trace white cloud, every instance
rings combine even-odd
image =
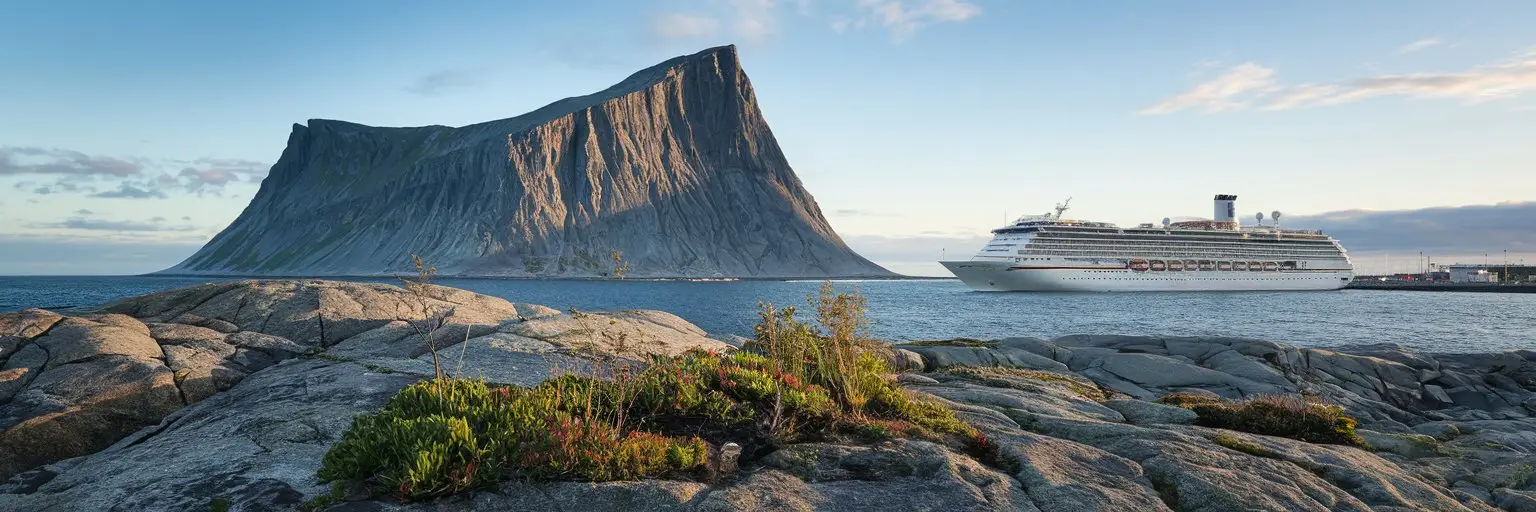
[[[867,11],[878,23],[890,30],[893,40],[903,41],[909,38],[920,28],[936,23],[964,21],[979,15],[982,11],[978,6],[963,0],[922,0],[912,7],[900,0],[858,0],[859,7]]]
[[[665,13],[653,17],[650,27],[652,35],[664,40],[700,38],[713,37],[718,31],[720,23],[717,19],[706,16],[678,13]]]
[[[1189,91],[1157,103],[1139,112],[1150,116],[1188,109],[1216,112],[1248,109],[1277,110],[1335,105],[1388,96],[1428,99],[1457,99],[1473,103],[1516,97],[1536,90],[1536,48],[1501,62],[1474,67],[1460,72],[1396,74],[1385,74],[1332,83],[1281,85],[1275,80],[1275,70],[1250,62],[1235,66],[1212,80],[1197,85]]]
[[[775,0],[730,0],[735,12],[735,19],[733,26],[736,36],[746,41],[756,43],[766,41],[777,34],[778,22]]]
[[[1167,99],[1140,112],[1151,115],[1164,114],[1188,108],[1199,108],[1207,112],[1216,112],[1246,108],[1250,97],[1267,93],[1275,88],[1275,70],[1250,62],[1235,66],[1213,79],[1198,85],[1183,94]]]
[[[1404,55],[1416,52],[1436,46],[1444,44],[1439,38],[1426,38],[1406,44],[1398,49],[1397,54]]]

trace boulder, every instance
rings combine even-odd
[[[158,423],[164,416],[183,406],[185,402],[176,386],[172,371],[158,360],[119,355],[104,355],[87,360],[48,368],[43,371],[8,403],[0,406],[0,469],[0,479],[49,462],[94,453],[141,428]]]
[[[1060,362],[1024,349],[1012,348],[996,348],[953,346],[924,346],[903,344],[896,346],[920,355],[926,370],[933,370],[955,366],[999,366],[1058,371],[1066,371],[1066,366]]]
[[[306,500],[330,491],[313,477],[324,454],[349,426],[354,415],[376,410],[403,387],[421,378],[413,375],[374,373],[356,364],[312,359],[290,361],[257,373],[226,392],[215,395],[164,418],[155,428],[143,431],[94,454],[86,455],[31,492],[22,494],[0,494],[0,510],[126,510],[159,511],[206,509],[214,498],[228,499],[232,510],[293,509]]]
[[[619,355],[642,358],[652,355],[678,355],[691,349],[727,351],[733,347],[710,336],[701,329],[672,314],[658,311],[622,311],[607,313],[573,312],[569,314],[550,315],[500,325],[498,331],[546,342],[568,350]]]
[[[1141,400],[1129,399],[1107,400],[1104,405],[1120,413],[1128,422],[1139,425],[1148,424],[1193,424],[1198,417],[1196,413],[1188,409]]]
[[[124,356],[143,359],[163,359],[164,355],[156,341],[150,337],[147,327],[130,318],[117,316],[108,316],[112,323],[101,322],[80,318],[67,318],[60,321],[45,335],[34,341],[49,353],[48,369],[92,358],[107,356]]]
[[[37,337],[45,333],[56,323],[64,317],[46,310],[32,308],[19,311],[0,313],[0,336],[15,336],[28,339]]]
[[[180,318],[194,325],[227,332],[237,330],[256,332],[281,337],[307,347],[329,347],[356,335],[396,321],[417,322],[447,316],[444,339],[462,339],[464,326],[477,325],[495,326],[504,320],[519,318],[522,314],[543,315],[552,311],[541,306],[517,305],[502,299],[435,285],[411,285],[409,289],[388,284],[311,280],[249,280],[209,284],[151,294],[117,301],[100,308],[104,312],[125,314],[153,322],[169,322]]]

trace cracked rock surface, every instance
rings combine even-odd
[[[0,476],[0,480],[57,461],[98,452],[134,432],[161,423],[169,414],[224,392],[266,368],[294,358],[322,353],[334,360],[357,361],[364,370],[412,372],[424,376],[434,372],[427,344],[416,328],[446,314],[434,336],[443,358],[463,356],[462,361],[444,361],[445,371],[515,383],[537,383],[561,368],[577,368],[581,360],[565,354],[590,340],[631,339],[635,356],[679,352],[681,347],[728,348],[688,323],[662,312],[591,313],[576,319],[547,307],[513,302],[447,287],[424,285],[416,292],[388,284],[321,281],[253,280],[202,285],[126,299],[73,317],[35,309],[0,314]],[[529,331],[520,327],[521,322],[542,321],[530,334],[550,341],[511,333]]]
[[[332,510],[583,510],[803,510],[1144,511],[1312,510],[1523,511],[1536,505],[1536,420],[1532,420],[1533,354],[1527,350],[1493,354],[1419,354],[1388,345],[1312,350],[1256,340],[1076,336],[1052,340],[1009,338],[988,347],[907,346],[897,352],[914,372],[898,376],[905,387],[951,406],[999,448],[1000,460],[987,464],[937,444],[903,439],[864,447],[819,442],[793,445],[741,464],[741,472],[714,483],[683,481],[505,483],[499,487],[422,504],[367,500],[337,503]],[[585,361],[583,349],[614,349],[613,339],[646,354],[670,354],[691,347],[729,349],[689,324],[662,312],[568,314],[449,289],[433,289],[425,310],[403,305],[420,297],[395,286],[319,281],[252,281],[183,289],[123,301],[90,313],[59,315],[37,310],[0,314],[0,354],[14,397],[2,397],[4,460],[13,476],[0,487],[0,510],[190,510],[226,499],[233,510],[291,510],[331,490],[314,478],[322,457],[358,414],[376,410],[402,388],[433,373],[410,326],[434,305],[463,307],[463,323],[451,325],[444,349],[458,370],[496,382],[532,384]],[[1341,404],[1358,417],[1371,450],[1196,426],[1189,412],[1145,400],[1174,390],[1239,398],[1258,393],[1307,392]],[[950,371],[964,364],[1011,367],[1015,370]]]

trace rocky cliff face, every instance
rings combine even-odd
[[[852,252],[832,229],[787,162],[762,115],[733,45],[667,60],[596,94],[565,99],[518,117],[461,127],[380,128],[324,119],[294,126],[288,145],[246,210],[196,254],[162,273],[230,275],[387,275],[410,270],[410,254],[420,254],[447,276],[587,276],[611,274],[622,265],[630,276],[743,276],[770,277],[890,275],[888,271]]]

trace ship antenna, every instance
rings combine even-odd
[[[1063,203],[1060,203],[1055,206],[1055,212],[1056,210],[1055,219],[1061,219],[1064,212],[1069,209],[1069,205],[1072,198],[1068,197]]]

